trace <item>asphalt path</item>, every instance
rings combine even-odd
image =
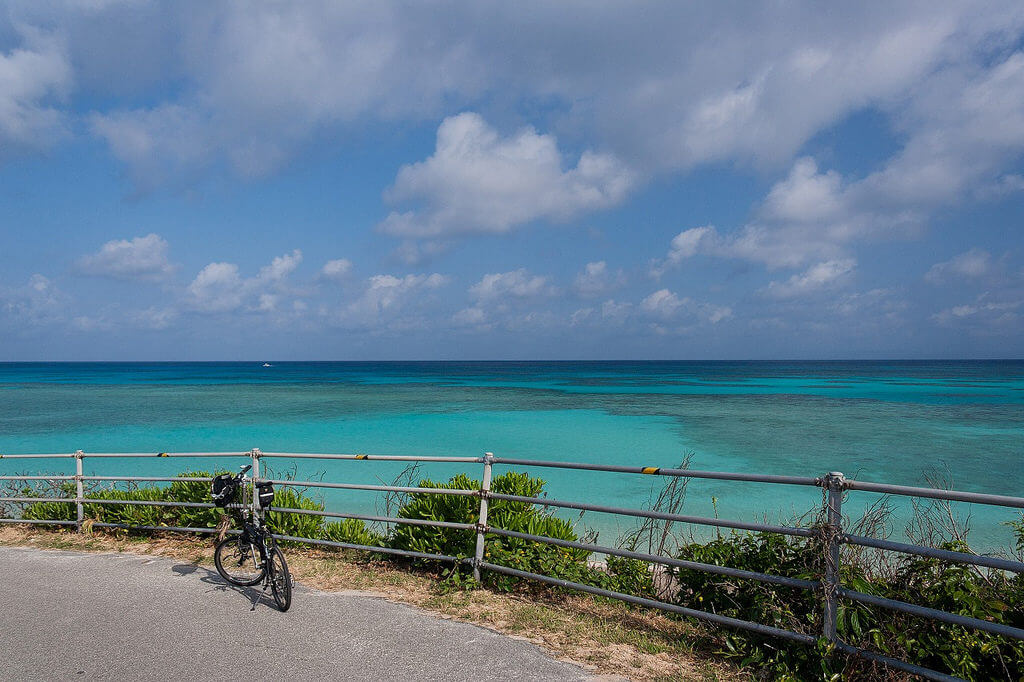
[[[593,680],[582,668],[552,659],[536,646],[473,625],[441,619],[417,609],[366,595],[324,592],[296,585],[291,610],[279,613],[268,594],[252,608],[260,590],[229,586],[213,571],[172,559],[121,554],[99,554],[0,547],[0,680],[96,679],[169,680],[281,680],[285,679],[392,680]]]

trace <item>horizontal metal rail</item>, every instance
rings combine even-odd
[[[588,585],[519,570],[485,562],[480,567],[496,572],[576,590],[652,608],[664,610],[730,627],[742,629],[765,635],[778,637],[806,644],[813,644],[817,641],[815,637],[801,633],[728,617],[708,612],[681,607],[676,605],[608,590]]]
[[[47,502],[74,503],[78,500],[75,498],[37,497],[0,497],[0,502],[28,503]]]
[[[704,563],[682,560],[661,556],[602,546],[518,532],[492,527],[488,527],[485,532],[501,536],[534,541],[564,547],[583,550],[594,553],[601,553],[653,563],[738,578],[802,589],[816,590],[820,588],[820,582],[784,577]]]
[[[528,466],[641,474],[694,478],[769,483],[812,486],[821,486],[821,478],[773,475],[749,474],[737,472],[721,472],[668,468],[593,464],[576,462],[552,461],[495,457],[492,463],[517,466]]]
[[[212,482],[212,477],[136,477],[122,476],[81,476],[81,480],[104,481],[135,482]],[[68,478],[74,479],[74,476]]]
[[[875,483],[846,479],[845,484],[846,489],[916,497],[939,499],[954,501],[1020,508],[1024,508],[1024,497],[1007,496],[950,490]]]
[[[220,532],[217,528],[193,527],[152,526],[99,522],[93,522],[91,526],[96,527],[115,528],[129,530],[162,531],[174,532],[205,533],[212,534]],[[240,535],[242,531],[230,529],[224,532],[230,535]]]
[[[44,458],[48,459],[59,458],[76,458],[76,453],[33,453],[31,454],[0,454],[0,459],[31,459]]]
[[[54,525],[76,525],[78,521],[70,520],[49,520],[27,519],[4,519],[0,518],[0,523],[7,523],[14,524],[18,523],[31,524]]]
[[[303,509],[274,507],[270,507],[267,511],[321,516],[326,517],[353,519],[389,523],[447,528],[462,530],[475,530],[476,526],[472,524],[450,522],[419,519],[408,519],[393,517],[355,514]]]
[[[317,545],[328,546],[346,549],[388,554],[430,560],[442,561],[452,563],[464,563],[467,559],[453,556],[420,552],[384,547],[346,543],[315,539],[294,536],[273,534],[274,539]]]
[[[117,505],[159,506],[170,507],[203,508],[205,509],[217,507],[212,503],[185,502],[167,501],[137,500],[124,500],[102,499],[84,498],[80,501],[84,504]]]
[[[159,458],[198,457],[252,457],[250,452],[236,452],[191,452],[127,453],[83,453],[81,457],[90,458],[140,458],[155,457]],[[77,455],[70,455],[74,457]]]
[[[901,660],[889,657],[864,649],[853,646],[838,640],[835,645],[838,650],[844,653],[910,673],[931,680],[939,682],[964,682],[963,679],[909,663]]]
[[[270,479],[257,479],[257,483],[271,483],[275,485],[302,487],[317,487],[335,489],[380,491],[387,492],[418,493],[463,496],[479,496],[479,490],[408,487],[364,484],[330,483],[311,481],[301,481]]]
[[[270,457],[294,459],[354,460],[399,461],[428,462],[467,463],[483,463],[483,457],[433,456],[390,455],[370,454],[339,454],[317,453],[291,453],[261,452],[259,457],[264,458]]]
[[[842,534],[838,540],[845,544],[868,547],[916,555],[948,561],[966,563],[1019,573],[1024,573],[1024,563],[997,557],[985,556],[926,547],[850,534]]]
[[[815,530],[808,529],[750,522],[735,521],[633,509],[555,500],[493,493],[488,493],[487,498],[556,507],[583,510],[646,518],[675,521],[694,524],[748,530],[764,531],[800,537],[813,537],[819,534]]]
[[[44,481],[59,480],[75,480],[77,476],[71,475],[0,475],[0,480],[40,480]]]
[[[877,596],[863,593],[840,587],[838,591],[841,596],[856,601],[899,611],[918,616],[980,630],[1024,641],[1024,629],[965,616]]]

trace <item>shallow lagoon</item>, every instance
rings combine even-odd
[[[1024,496],[1024,362],[943,362],[401,363],[243,363],[74,363],[0,364],[0,452],[246,450],[478,456],[488,450],[499,456],[672,467],[692,451],[692,468],[816,476],[835,469],[866,480],[922,485],[930,474],[950,476],[958,489]],[[693,480],[688,489],[686,513],[733,518],[787,520],[820,502],[820,491],[795,487]],[[622,506],[644,505],[660,478],[547,469],[534,471],[548,481],[550,496]],[[267,460],[275,469],[327,480],[375,482],[392,480],[403,467],[390,464]],[[87,473],[158,475],[191,468],[227,466],[230,462],[186,459],[86,460]],[[970,514],[975,544],[987,548],[1006,544],[1010,533],[1001,523],[1015,516],[1008,510],[963,505],[959,511]],[[367,493],[329,491],[326,500],[330,508],[373,510],[376,497]],[[598,529],[606,542],[630,527],[630,520],[588,513],[580,523]],[[3,473],[32,469],[71,472],[70,460],[0,460]],[[422,474],[441,479],[461,470],[459,465],[428,465]],[[847,507],[855,513],[875,496],[857,493]],[[478,478],[480,466],[471,465],[467,472]]]

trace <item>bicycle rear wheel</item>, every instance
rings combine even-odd
[[[275,546],[270,550],[269,566],[271,587],[274,599],[281,612],[287,611],[290,606],[292,593],[291,578],[283,553]]]
[[[229,583],[239,586],[250,586],[259,583],[264,577],[267,571],[266,564],[262,559],[252,543],[242,537],[226,537],[216,547],[214,559],[217,572]]]

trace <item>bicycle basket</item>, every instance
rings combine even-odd
[[[272,483],[268,482],[257,483],[258,502],[261,508],[268,508],[272,506],[275,492]]]
[[[233,476],[229,474],[222,474],[215,477],[211,484],[211,496],[216,506],[220,507],[224,507],[235,502],[236,500],[239,487],[237,482]]]

